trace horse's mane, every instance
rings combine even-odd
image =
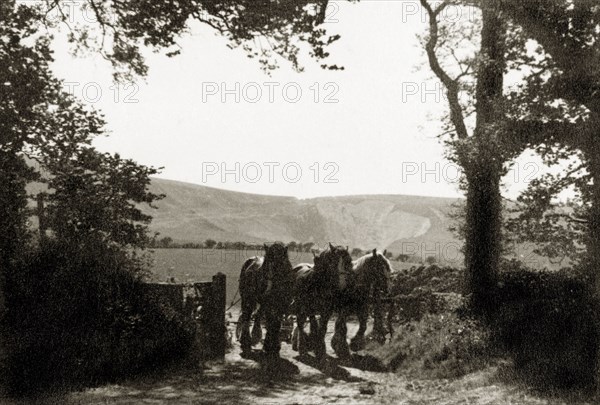
[[[374,260],[375,258],[372,253],[373,252],[370,252],[366,254],[353,261],[353,266],[355,269],[362,268],[368,265],[367,261]],[[391,272],[392,268],[390,261],[381,252],[377,251],[376,252],[377,258],[382,259]]]
[[[373,257],[372,253],[371,253],[364,255],[353,261],[354,266],[355,268],[364,266],[368,260],[372,259]]]
[[[362,256],[355,260],[354,261],[355,265],[364,265],[366,261],[374,259],[373,252],[366,253],[368,254]],[[382,258],[391,270],[392,266],[392,265],[387,257],[384,256],[382,252],[376,251],[377,257]]]

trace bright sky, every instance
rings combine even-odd
[[[408,194],[453,197],[459,196],[456,167],[443,160],[443,147],[435,136],[440,130],[438,118],[447,105],[430,71],[416,35],[427,28],[417,0],[382,0],[349,4],[345,2],[332,3],[327,23],[330,33],[343,36],[331,49],[330,63],[346,66],[346,71],[324,71],[310,58],[303,59],[306,72],[296,73],[283,60],[271,78],[261,71],[257,62],[248,58],[243,50],[227,48],[225,40],[205,26],[193,25],[191,34],[181,40],[182,54],[174,58],[148,53],[149,74],[146,81],[115,89],[109,64],[98,56],[75,59],[67,55],[67,47],[58,40],[55,71],[68,82],[76,95],[86,98],[105,114],[111,134],[95,143],[99,149],[120,154],[147,165],[165,166],[159,177],[246,192],[301,197],[359,194]],[[520,183],[529,171],[523,162],[513,177]]]

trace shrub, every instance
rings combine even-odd
[[[598,306],[591,293],[590,284],[586,278],[573,271],[562,270],[558,272],[533,271],[515,265],[514,270],[501,273],[493,299],[495,311],[490,318],[496,339],[512,356],[516,369],[532,383],[543,385],[551,384],[563,387],[593,384],[596,367],[597,339],[598,324],[597,320]]]
[[[137,275],[136,262],[120,250],[99,246],[73,250],[55,243],[49,243],[46,247],[32,254],[14,271],[7,276],[7,324],[12,338],[9,362],[9,386],[15,395],[65,385],[92,384],[141,371],[158,365],[165,360],[185,355],[191,346],[194,327],[172,308],[148,299]]]
[[[443,267],[435,265],[414,267],[410,269],[397,273],[393,279],[391,291],[392,295],[407,295],[416,292],[416,290],[443,293],[461,293],[463,289],[463,274],[464,270],[451,267]]]
[[[490,333],[482,324],[466,316],[462,316],[455,312],[450,312],[440,315],[427,314],[421,320],[410,322],[400,326],[389,344],[381,346],[372,345],[367,349],[380,361],[394,370],[400,370],[413,376],[424,378],[456,378],[485,367],[491,360],[494,353],[489,339]]]

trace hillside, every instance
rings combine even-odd
[[[448,230],[450,220],[447,215],[456,199],[397,195],[371,195],[315,198],[301,200],[296,198],[259,195],[229,191],[192,184],[154,178],[152,184],[152,192],[167,194],[166,198],[158,203],[158,209],[149,212],[154,216],[152,230],[178,241],[200,242],[208,239],[252,242],[287,241],[314,242],[320,246],[328,242],[366,249],[387,248],[397,253],[409,253],[414,250],[434,250],[436,244],[444,244],[456,240]]]

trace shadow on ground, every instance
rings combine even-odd
[[[319,362],[314,358],[305,358],[302,362],[324,373],[301,373],[298,367],[290,361],[284,358],[270,359],[259,351],[254,351],[243,360],[238,356],[236,361],[216,362],[196,369],[180,367],[126,381],[60,397],[46,398],[44,403],[89,404],[173,403],[251,403],[275,401],[281,398],[314,390],[327,384],[324,380],[330,377],[334,380],[343,380],[349,382],[359,382],[364,380],[351,376],[349,372],[336,364],[336,359],[329,358],[324,362]]]

